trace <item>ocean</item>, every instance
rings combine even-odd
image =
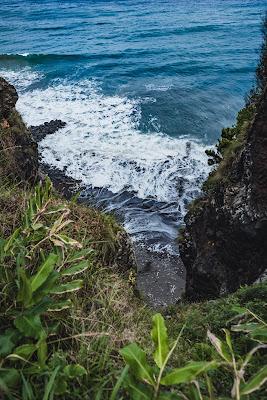
[[[260,21],[266,6],[266,0],[153,0],[102,1],[98,0],[51,0],[29,1],[2,0],[0,7],[0,74],[16,86],[20,96],[17,107],[28,125],[37,125],[52,119],[61,119],[67,123],[66,127],[45,138],[39,145],[42,161],[85,183],[86,189],[82,194],[83,199],[117,215],[135,242],[151,251],[174,256],[177,252],[176,236],[189,202],[200,193],[201,184],[209,172],[205,150],[216,143],[222,128],[233,124],[237,112],[244,103],[244,97],[253,84],[255,68],[261,42]]]

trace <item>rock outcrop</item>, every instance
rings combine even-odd
[[[32,137],[30,132],[27,128],[18,112],[15,110],[15,106],[18,99],[18,95],[16,89],[4,79],[0,77],[0,179],[7,178],[17,182],[34,182],[38,174],[38,155],[37,146]]]
[[[15,106],[18,99],[18,95],[16,90],[14,86],[8,83],[4,78],[0,77],[0,120],[2,123],[3,119],[7,119],[12,112]]]
[[[35,141],[38,142],[45,138],[48,135],[55,133],[57,130],[62,128],[66,126],[66,122],[56,119],[57,120],[53,120],[49,121],[37,126],[30,126],[29,129]]]
[[[188,213],[185,219],[186,226],[180,241],[180,252],[187,271],[186,288],[186,297],[192,300],[197,300],[213,298],[223,294],[235,291],[240,285],[249,284],[255,281],[264,271],[267,267],[267,88],[265,88],[259,101],[253,119],[246,130],[246,137],[242,145],[228,163],[227,167],[212,190],[208,190],[196,203]]]

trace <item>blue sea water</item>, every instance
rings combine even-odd
[[[244,97],[253,84],[255,67],[261,42],[260,21],[266,6],[266,0],[123,0],[119,1],[81,0],[44,0],[36,1],[2,0],[0,6],[0,73],[17,86],[20,96],[18,107],[29,125],[36,125],[59,117],[68,123],[66,127],[43,140],[39,147],[44,161],[83,181],[89,189],[86,195],[97,193],[98,201],[109,210],[123,210],[124,223],[129,232],[140,240],[152,232],[154,247],[160,248],[162,238],[174,240],[187,203],[198,194],[201,182],[209,172],[204,151],[206,147],[215,143],[220,134],[221,128],[232,124],[244,101]]]

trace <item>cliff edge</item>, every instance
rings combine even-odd
[[[239,148],[232,150],[225,165],[221,165],[209,179],[210,186],[203,197],[197,201],[185,217],[186,227],[180,242],[181,257],[187,269],[186,296],[192,300],[197,300],[217,297],[225,293],[233,292],[241,285],[252,283],[263,273],[267,266],[267,125],[267,88],[266,88],[258,105],[253,119],[246,131],[246,138],[244,144]]]

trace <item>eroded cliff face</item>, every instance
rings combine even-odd
[[[187,271],[186,286],[186,296],[192,300],[197,300],[214,298],[225,293],[233,292],[241,285],[253,283],[267,268],[267,86],[257,106],[255,115],[246,131],[246,138],[243,144],[224,170],[224,174],[213,189],[208,191],[187,214],[185,220],[186,226],[180,241],[180,252]]]
[[[0,77],[0,179],[10,179],[17,182],[34,182],[38,173],[38,156],[37,145],[32,138],[30,131],[27,128],[18,112],[15,110],[15,106],[18,99],[18,95],[14,86],[10,84],[4,79]]]

